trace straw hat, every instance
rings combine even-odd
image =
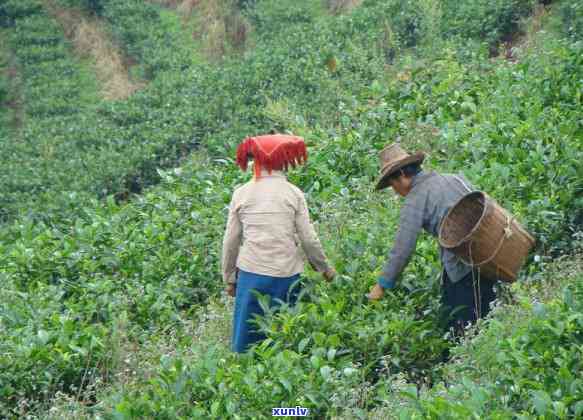
[[[425,158],[425,154],[422,152],[418,152],[411,155],[401,148],[398,143],[393,143],[382,150],[379,154],[381,171],[378,180],[377,179],[375,190],[381,190],[389,186],[388,180],[391,175],[408,165],[414,163],[422,163]]]

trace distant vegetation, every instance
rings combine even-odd
[[[256,47],[241,59],[229,60],[216,69],[197,58],[191,37],[184,36],[179,20],[152,3],[134,0],[60,0],[61,5],[79,7],[102,17],[109,25],[109,29],[129,57],[140,64],[134,70],[139,78],[154,81],[144,91],[126,101],[95,103],[95,92],[77,87],[95,85],[85,66],[74,59],[56,24],[47,14],[40,0],[32,0],[25,5],[17,1],[6,1],[3,14],[5,23],[14,27],[11,44],[20,56],[23,74],[40,63],[48,74],[63,74],[58,86],[54,83],[41,83],[25,77],[26,85],[35,84],[39,100],[30,99],[25,135],[35,136],[23,150],[20,144],[9,147],[3,155],[24,155],[17,179],[7,171],[1,176],[4,218],[13,218],[17,212],[29,212],[47,218],[47,206],[60,215],[70,214],[77,203],[112,194],[124,197],[160,180],[154,168],[175,165],[178,159],[198,144],[232,144],[247,133],[272,128],[263,110],[269,101],[285,98],[312,123],[333,124],[338,105],[363,91],[375,80],[383,77],[385,65],[390,65],[401,49],[419,45],[431,51],[443,31],[444,38],[459,36],[477,41],[484,37],[493,45],[534,6],[532,2],[475,2],[484,6],[460,9],[446,2],[438,11],[436,2],[370,1],[349,16],[319,19],[323,9],[315,1],[289,3],[263,1],[247,3],[247,18],[255,29]],[[64,117],[81,109],[73,99],[76,95],[84,95],[81,102],[93,105],[76,120]],[[476,33],[475,20],[502,22],[505,28],[488,28]],[[455,24],[444,32],[440,27],[448,15],[456,13]],[[85,174],[71,180],[69,173]],[[222,156],[230,146],[216,151]],[[49,117],[47,129],[42,121]]]

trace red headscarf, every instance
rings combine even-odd
[[[249,158],[253,156],[254,162],[254,169],[256,178],[260,177],[261,171],[264,167],[270,174],[272,170],[281,170],[288,169],[289,166],[295,167],[299,164],[305,163],[307,159],[307,150],[303,138],[291,135],[276,134],[272,135],[265,135],[247,138],[237,147],[237,157],[236,161],[243,171],[246,171]]]

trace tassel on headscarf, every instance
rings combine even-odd
[[[274,170],[287,170],[290,166],[294,167],[307,161],[307,149],[303,138],[295,136],[278,134],[266,135],[246,138],[237,148],[237,156],[236,161],[243,171],[247,170],[249,158],[253,158],[254,162],[254,170],[256,179],[260,177],[262,168],[266,170],[270,173]]]

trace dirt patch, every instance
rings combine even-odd
[[[241,12],[237,1],[233,0],[147,0],[150,2],[174,10],[181,20],[184,30],[190,33],[193,42],[200,44],[200,49],[206,58],[212,61],[220,60],[229,55],[243,53],[248,46],[252,28],[250,23]]]
[[[126,98],[145,86],[145,82],[137,82],[131,79],[130,70],[134,63],[123,55],[104,29],[104,23],[96,17],[89,17],[77,9],[66,9],[58,6],[51,0],[45,0],[45,4],[49,12],[62,26],[66,37],[73,43],[76,52],[81,58],[90,59],[93,63],[93,68],[101,87],[101,94],[105,100],[118,100]]]
[[[201,43],[202,51],[208,59],[219,60],[229,55],[243,52],[246,48],[251,30],[251,25],[241,12],[236,2],[232,0],[185,0],[178,6],[177,10],[187,24],[192,28],[192,39]]]
[[[353,9],[359,6],[362,2],[362,0],[325,0],[325,4],[327,9],[331,14],[336,15],[349,12]]]

